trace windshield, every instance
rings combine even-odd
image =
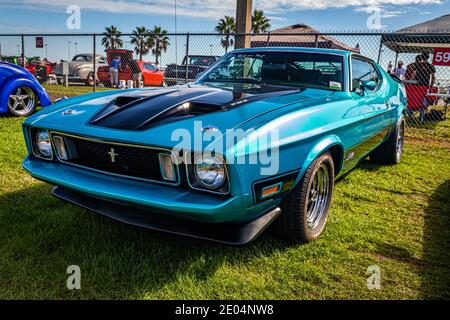
[[[331,90],[343,90],[343,57],[339,55],[297,52],[270,52],[238,53],[230,54],[209,70],[199,80],[200,83],[207,82],[236,82],[249,83],[270,84],[300,87],[316,87]]]
[[[212,64],[217,60],[215,57],[195,56],[190,56],[189,59],[189,64],[191,65],[208,66]]]

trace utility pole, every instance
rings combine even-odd
[[[21,41],[22,49],[21,53],[22,61],[22,66],[24,69],[26,65],[25,54],[25,45],[24,36],[22,33],[21,37]]]
[[[68,47],[68,61],[70,61],[70,49],[71,41],[67,41]]]
[[[249,48],[251,44],[249,35],[238,35],[241,34],[248,34],[251,32],[252,20],[252,0],[237,0],[236,13],[236,31],[237,35],[235,41],[235,49],[242,48]]]

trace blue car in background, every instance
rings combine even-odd
[[[22,117],[27,116],[35,112],[36,109],[39,105],[43,107],[50,105],[51,101],[45,90],[31,73],[19,66],[9,63],[0,61],[0,114],[9,112],[11,115]]]
[[[225,55],[193,83],[177,87],[101,92],[61,101],[24,121],[23,129],[28,152],[22,166],[34,177],[54,185],[53,194],[57,197],[111,218],[133,225],[232,244],[245,244],[252,240],[273,222],[281,237],[297,242],[310,242],[323,232],[329,214],[335,179],[345,174],[365,158],[380,164],[398,164],[401,159],[404,140],[406,95],[404,87],[370,59],[353,52],[312,48],[252,48],[236,50]]]

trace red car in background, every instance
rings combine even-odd
[[[25,69],[35,76],[40,83],[42,83],[46,81],[49,74],[51,74],[54,72],[53,68],[55,64],[45,60],[39,61],[41,60],[34,60],[30,62],[25,66]]]
[[[133,51],[129,50],[121,49],[107,50],[106,49],[108,66],[102,66],[98,68],[97,74],[97,78],[103,85],[107,86],[111,86],[110,80],[109,65],[113,59],[117,56],[121,56],[121,68],[119,71],[119,80],[126,80],[124,81],[132,80],[132,74],[131,69],[128,62],[132,60]],[[140,69],[142,73],[143,86],[162,86],[164,82],[164,72],[160,71],[154,64],[140,60],[135,60]]]

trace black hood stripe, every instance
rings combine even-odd
[[[247,90],[243,90],[242,85],[237,88],[228,89],[209,86],[184,87],[177,89],[168,89],[154,90],[153,92],[137,93],[133,92],[127,95],[117,97],[100,110],[89,122],[89,124],[99,126],[125,130],[143,130],[153,125],[173,119],[180,119],[180,117],[188,117],[211,112],[228,110],[230,108],[242,106],[249,103],[263,99],[299,92],[299,89],[295,89],[283,87],[264,86],[252,87]]]

